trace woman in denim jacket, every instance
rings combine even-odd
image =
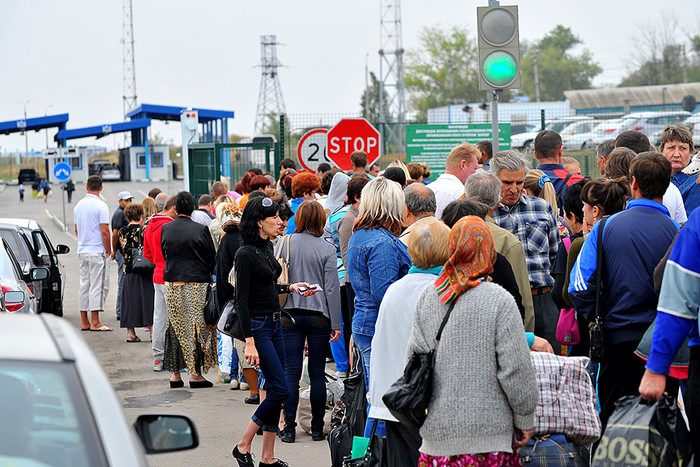
[[[371,345],[380,304],[388,287],[406,274],[411,266],[411,260],[406,247],[397,237],[401,231],[403,210],[405,206],[404,195],[400,185],[386,178],[380,177],[371,181],[364,187],[354,231],[347,250],[347,271],[355,293],[355,311],[352,320],[352,331],[354,342],[362,353],[365,384],[369,388]],[[384,437],[384,426],[380,423],[376,433]],[[365,432],[369,433],[373,420],[368,418]]]

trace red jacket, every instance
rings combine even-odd
[[[170,217],[162,214],[158,214],[153,217],[150,220],[144,234],[144,255],[146,259],[155,264],[155,269],[153,277],[153,282],[159,284],[164,284],[164,278],[165,260],[163,256],[161,245],[161,237],[163,225],[174,220]]]

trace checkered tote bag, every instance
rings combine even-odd
[[[602,429],[601,422],[598,414],[596,393],[586,369],[589,363],[588,357],[563,357],[541,352],[532,352],[531,356],[537,379],[539,396],[535,417],[534,435],[539,436],[550,434],[563,434],[573,443],[579,445],[588,445],[600,438]]]

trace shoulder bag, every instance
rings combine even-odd
[[[234,297],[226,302],[222,309],[216,325],[218,331],[222,334],[237,339],[241,341],[245,341],[245,338],[239,316],[236,309],[237,282],[236,280],[237,272],[235,268],[235,258],[234,261],[234,265],[229,273],[228,278],[229,282],[234,288]],[[246,246],[241,246],[237,253],[243,250]]]
[[[580,340],[580,334],[576,314],[576,310],[573,308],[561,308],[556,330],[556,338],[558,342],[566,346],[579,344]],[[567,237],[562,239],[567,253],[569,253],[571,245],[571,238]]]
[[[589,327],[590,341],[590,357],[593,362],[599,363],[602,361],[603,347],[603,319],[601,316],[601,309],[603,305],[604,287],[603,279],[604,271],[603,234],[605,224],[609,216],[604,216],[600,221],[597,239],[596,282],[596,292],[594,312],[594,323]]]
[[[434,358],[435,350],[440,340],[442,332],[457,301],[455,299],[450,305],[443,319],[436,336],[436,347],[427,353],[413,353],[405,366],[403,375],[396,381],[384,395],[382,399],[391,414],[403,424],[417,428],[421,427],[426,418],[433,388]]]
[[[290,240],[291,234],[283,237],[279,248],[275,257],[281,266],[282,267],[282,271],[277,281],[277,284],[289,284],[289,258]],[[279,301],[281,308],[287,303],[288,294],[279,293]],[[286,253],[285,257],[282,257],[282,250],[286,247]]]
[[[219,316],[220,309],[218,301],[217,290],[217,286],[215,282],[211,282],[213,283],[208,284],[207,293],[207,302],[204,309],[204,318],[206,323],[213,326],[217,325],[220,315]]]
[[[143,254],[143,232],[138,232],[138,246],[131,249],[131,261],[132,271],[136,273],[141,274],[147,275],[152,273],[155,269],[155,265],[146,259]]]

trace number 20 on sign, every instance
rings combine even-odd
[[[300,164],[306,169],[310,171],[315,172],[320,164],[325,162],[334,165],[327,155],[327,134],[328,130],[324,129],[314,129],[304,134],[298,144],[297,153]]]

